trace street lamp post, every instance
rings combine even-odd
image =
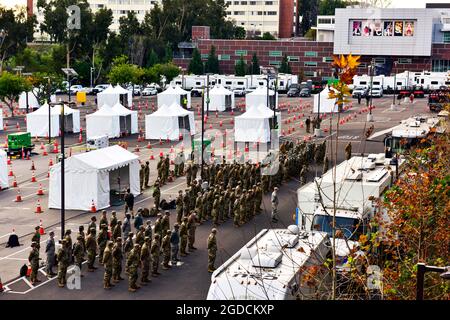
[[[395,110],[396,96],[396,67],[398,62],[396,61],[393,62],[394,66],[394,80],[393,97],[393,102],[390,109]]]
[[[71,85],[71,81],[72,81],[74,77],[78,76],[77,72],[72,68],[62,68],[62,71],[66,74],[69,87],[68,92],[68,101],[70,104],[71,100],[71,93],[70,89]]]
[[[428,266],[423,263],[418,263],[417,266],[416,289],[416,300],[423,300],[424,298],[424,277],[426,272],[436,272],[441,273],[441,277],[446,280],[450,280],[450,266],[443,267],[429,266]]]
[[[321,90],[318,94],[318,110],[317,119],[314,130],[314,135],[317,137],[321,137],[320,122],[320,102],[321,104],[320,98]],[[322,70],[320,69],[319,68],[318,73],[319,77],[320,81],[321,81]],[[320,82],[320,87],[322,87],[322,83]]]
[[[367,115],[367,121],[369,122],[373,122],[372,108],[373,88],[373,82],[374,64],[374,58],[373,60],[372,58],[371,63],[369,66],[370,78],[370,82],[369,95],[370,93],[369,100],[369,112]]]

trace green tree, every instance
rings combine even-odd
[[[148,65],[151,67],[159,62],[159,61],[158,57],[156,53],[152,48],[149,58]]]
[[[27,80],[21,76],[17,75],[7,72],[3,72],[0,78],[0,100],[2,101],[9,107],[12,112],[13,110],[13,103],[17,101],[21,93],[25,91],[30,91],[31,87]]]
[[[188,72],[191,74],[200,75],[204,73],[203,70],[203,64],[199,50],[196,48],[194,48],[191,60],[188,67]]]
[[[126,56],[121,56],[114,59],[112,67],[108,75],[108,79],[111,84],[127,84],[131,83],[136,84],[141,82],[144,71],[136,65],[128,63]]]
[[[307,38],[307,39],[312,41],[316,39],[316,29],[310,29],[305,33],[304,37]]]
[[[348,5],[352,4],[352,1],[338,0],[320,0],[319,3],[318,15],[334,15],[335,13],[335,9],[338,8],[344,8]]]
[[[272,34],[268,32],[264,32],[262,36],[262,40],[276,40],[276,39]]]
[[[320,0],[299,0],[298,5],[298,12],[302,14],[302,19],[300,23],[300,34],[303,35],[310,29],[311,29],[311,26],[315,24],[318,12],[318,1]]]
[[[219,74],[220,72],[219,62],[218,58],[216,54],[216,50],[215,46],[211,46],[210,52],[209,52],[207,61],[206,61],[205,65],[205,69],[207,73]]]
[[[235,66],[235,75],[238,76],[245,76],[246,74],[247,69],[247,65],[243,58],[242,54],[237,62]]]
[[[253,52],[252,59],[250,67],[250,74],[260,74],[260,70],[259,61],[257,56],[255,52],[254,54]]]
[[[164,61],[165,62],[167,63],[172,61],[173,59],[173,52],[172,48],[170,44],[167,44],[165,48],[165,52]]]
[[[241,40],[246,38],[246,32],[244,28],[239,26],[238,25],[235,29],[235,33],[234,38],[237,39],[241,39]]]
[[[160,79],[162,75],[165,78],[167,83],[173,80],[173,78],[174,78],[179,75],[180,71],[179,67],[175,65],[172,63],[167,63],[163,64],[157,64],[153,67]]]
[[[46,101],[50,101],[50,96],[55,93],[59,89],[64,89],[63,83],[63,79],[62,75],[53,73],[41,72],[36,72],[31,75],[27,79],[33,88],[32,92],[41,105]]]
[[[279,70],[280,73],[284,73],[291,74],[292,72],[287,55],[284,55],[280,65]]]

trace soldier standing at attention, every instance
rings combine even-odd
[[[351,142],[349,142],[346,146],[345,148],[346,160],[349,160],[351,158],[352,148]]]
[[[161,274],[158,271],[159,264],[160,246],[160,236],[159,234],[155,234],[155,237],[151,247],[152,265],[152,276],[154,277],[156,277]]]
[[[162,237],[162,215],[163,214],[159,213],[157,214],[157,218],[154,224],[154,232],[156,234],[154,235],[159,234],[159,241],[161,241]],[[158,244],[161,245],[161,243]]]
[[[163,263],[163,270],[166,270],[171,267],[169,264],[171,256],[170,253],[170,241],[171,231],[169,230],[167,230],[164,237],[162,241]]]
[[[144,244],[145,234],[145,227],[142,225],[141,225],[138,232],[137,231],[135,242],[141,246]]]
[[[82,236],[80,234],[77,238],[77,242],[74,244],[73,251],[74,258],[75,264],[80,269],[80,273],[81,273],[83,260],[84,260],[84,256],[85,250],[82,242],[83,240]]]
[[[108,238],[107,229],[107,225],[105,224],[101,224],[99,233],[97,237],[97,243],[99,250],[99,263],[102,264],[103,264],[103,254],[105,249],[106,249]]]
[[[145,172],[145,168],[144,164],[141,164],[141,167],[139,171],[140,190],[142,192],[144,188],[144,180]]]
[[[163,183],[165,183],[166,182],[169,175],[170,165],[170,163],[169,154],[166,154],[166,158],[164,160],[164,164],[163,179]]]
[[[106,248],[103,255],[103,264],[105,269],[104,274],[104,278],[103,282],[104,286],[104,289],[109,289],[113,286],[111,283],[113,264],[113,258],[112,254],[113,246],[113,242],[108,240]]]
[[[187,217],[183,217],[181,225],[179,234],[180,238],[180,256],[185,256],[187,255],[186,248],[188,240],[188,230],[187,226],[188,222],[188,218]]]
[[[87,235],[89,235],[91,230],[92,229],[96,230],[97,229],[96,222],[97,220],[95,216],[92,216],[91,219],[91,221],[88,226],[87,231]]]
[[[170,229],[170,212],[166,210],[161,222],[162,235],[165,235]]]
[[[155,182],[153,193],[152,195],[154,199],[155,208],[159,210],[160,202],[160,195],[161,197],[160,187],[158,182]]]
[[[149,184],[148,186],[150,174],[149,161],[146,161],[146,163],[144,169],[144,186],[145,188],[149,188]]]
[[[215,195],[213,204],[212,209],[211,216],[212,214],[213,224],[214,226],[218,226],[219,222],[218,223],[219,215],[219,211],[218,213],[219,207],[219,196],[217,195]]]
[[[96,254],[97,254],[97,243],[95,238],[96,234],[96,229],[92,228],[91,228],[88,236],[86,239],[87,260],[88,267],[88,271],[91,272],[95,271],[98,268],[94,266]]]
[[[117,215],[116,216],[116,211],[112,211],[111,213],[111,217],[110,224],[109,223],[111,233],[113,233],[114,229],[118,222]]]
[[[157,165],[158,176],[158,180],[162,181],[162,176],[163,170],[162,172],[163,167],[164,159],[163,161],[163,156],[161,155],[160,154],[160,158]]]
[[[73,260],[72,251],[73,246],[72,243],[71,234],[71,230],[69,229],[67,230],[66,230],[64,238],[67,242],[67,245],[69,257],[69,262],[70,264]]]
[[[278,195],[278,187],[275,187],[273,192],[271,196],[272,212],[271,216],[273,224],[274,223],[278,222],[278,206],[279,202]]]
[[[217,229],[213,228],[210,235],[209,236],[207,241],[208,257],[208,272],[210,273],[214,272],[215,269],[214,264],[216,258],[217,246],[217,242],[216,237]]]
[[[140,262],[140,248],[139,244],[136,243],[131,251],[127,259],[126,264],[126,268],[128,269],[129,279],[129,286],[128,290],[131,292],[135,292],[136,290],[140,288],[136,283],[138,278],[138,270]]]
[[[186,167],[185,174],[186,172],[186,178],[187,186],[190,186],[192,177],[192,170],[191,163],[190,160]]]
[[[195,239],[196,225],[197,221],[195,212],[192,212],[188,219],[187,225],[188,231],[188,247],[190,251],[197,250],[197,249],[198,248],[194,247]]]
[[[147,226],[145,227],[144,236],[145,237],[148,237],[149,237],[151,241],[153,234],[152,226],[151,221],[152,220],[147,220],[146,223]],[[145,238],[144,238],[144,242],[145,240]]]
[[[202,195],[200,191],[199,193],[198,191],[197,196],[195,203],[195,209],[199,216],[199,223],[202,224],[204,219],[203,214],[203,210]]]
[[[66,282],[66,277],[67,269],[69,265],[69,256],[67,253],[67,243],[66,239],[62,239],[62,246],[58,251],[57,257],[58,263],[58,285],[61,289],[65,286]]]
[[[122,267],[123,254],[122,249],[122,238],[118,237],[116,240],[116,242],[113,247],[112,251],[113,261],[112,275],[113,281],[114,283],[118,283],[120,279],[121,280],[125,280],[121,277]]]
[[[150,271],[151,257],[150,253],[151,245],[151,237],[146,236],[144,239],[144,243],[142,246],[140,254],[140,259],[142,268],[141,283],[144,285],[152,281],[149,278]]]
[[[31,240],[31,242],[35,242],[36,243],[36,247],[39,253],[40,247],[40,240],[41,236],[39,231],[40,227],[41,226],[36,226],[35,228],[35,232]]]
[[[31,247],[32,249],[29,255],[28,260],[30,264],[31,268],[31,271],[30,280],[33,286],[34,285],[38,282],[42,282],[41,281],[37,279],[37,275],[39,267],[39,252],[37,248],[36,242],[32,242]]]
[[[115,241],[120,237],[121,239],[122,235],[122,222],[119,220],[116,225],[112,231],[112,237],[113,241]]]
[[[179,192],[178,196],[176,200],[176,209],[177,223],[179,223],[180,224],[182,219],[183,213],[183,191],[181,190],[179,190]]]
[[[108,224],[107,212],[108,211],[104,210],[103,209],[101,218],[99,222],[100,227],[100,229],[103,224],[107,226],[108,226],[109,222]]]
[[[176,223],[174,224],[174,228],[172,231],[170,236],[171,256],[172,266],[176,266],[178,259],[178,255],[180,239],[179,230],[179,225],[180,224]]]
[[[57,274],[53,272],[53,267],[55,264],[55,246],[54,233],[53,231],[49,233],[49,238],[46,243],[46,248],[45,252],[47,257],[46,264],[46,272],[48,277],[52,277],[56,275]]]
[[[133,235],[134,235],[131,231],[128,235],[127,239],[125,241],[123,250],[126,258],[127,260],[130,253],[134,246],[133,239]],[[127,268],[126,271],[127,272],[128,272]]]
[[[83,254],[87,253],[86,252],[86,239],[84,230],[84,226],[80,225],[82,226],[79,226],[79,231],[77,236],[77,240],[79,236],[80,237],[83,239],[81,240],[83,247]]]

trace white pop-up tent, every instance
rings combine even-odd
[[[80,111],[76,109],[73,109],[67,106],[64,106],[64,119],[65,123],[64,124],[64,128],[65,132],[79,133],[80,131]],[[56,113],[60,113],[60,107],[59,105],[55,105],[52,109],[52,114],[55,110]],[[58,129],[59,131],[59,127],[58,125]]]
[[[260,106],[262,105],[267,107],[267,86],[259,86],[253,91],[247,94],[245,98],[246,102],[246,110],[247,110],[251,107],[256,106]],[[277,93],[273,90],[269,89],[269,101],[270,109],[273,109],[274,105],[278,110],[278,93]]]
[[[338,111],[338,106],[336,103],[336,99],[330,99],[328,96],[330,91],[327,85],[320,93],[314,95],[314,104],[313,113],[337,113]],[[320,102],[320,106],[319,108],[319,104]]]
[[[206,95],[204,101],[204,111],[208,107],[210,111],[221,111],[230,110],[235,108],[235,100],[234,93],[221,85],[217,85],[209,91],[209,97],[210,99],[209,106],[207,106]]]
[[[235,142],[256,142],[265,143],[270,141],[271,127],[273,127],[273,122],[274,114],[273,110],[268,109],[265,105],[260,105],[251,107],[242,115],[235,117]],[[280,128],[281,122],[281,113],[276,111],[276,117],[277,127]]]
[[[132,194],[136,196],[140,194],[139,175],[140,166],[138,156],[130,152],[119,146],[115,145],[107,148],[103,148],[85,153],[80,153],[68,158],[65,163],[65,208],[71,210],[90,210],[93,201],[97,209],[103,209],[110,206],[111,191],[122,191],[129,188]],[[59,209],[61,206],[61,167],[59,162],[50,168],[49,189],[49,208],[55,208]]]
[[[0,107],[0,131],[3,130],[4,126],[3,128],[3,110],[1,106]]]
[[[44,105],[35,111],[26,115],[27,132],[29,132],[32,137],[45,137],[49,136],[49,120],[50,122],[50,136],[53,137],[59,136],[59,120],[60,112],[54,108],[51,108],[46,102]],[[50,121],[49,118],[49,112],[50,114]]]
[[[103,91],[97,94],[97,106],[100,108],[105,105],[113,106],[118,103],[119,103],[125,106],[132,106],[132,92],[123,88],[118,85],[115,88],[111,85]]]
[[[4,151],[0,149],[0,190],[4,188],[8,188],[9,186],[8,180],[7,163],[7,153]]]
[[[163,105],[170,106],[174,104],[178,105],[183,106],[183,102],[186,98],[187,104],[186,108],[189,109],[191,108],[191,97],[190,92],[184,90],[179,86],[169,86],[166,90],[162,92],[157,95],[157,102],[158,108],[162,107]]]
[[[103,105],[99,110],[92,114],[86,116],[86,135],[88,140],[94,137],[102,136],[106,135],[110,138],[120,137],[120,116],[108,105]]]
[[[33,93],[34,92],[22,92],[19,97],[18,103],[19,107],[19,109],[26,109],[27,103],[27,94],[28,96],[28,106],[29,110],[37,109],[40,108],[40,105],[36,97]]]
[[[138,115],[137,111],[129,110],[119,103],[116,103],[113,107],[112,109],[120,116],[120,131],[129,133],[134,134],[138,132]]]
[[[170,106],[163,105],[155,112],[145,117],[145,139],[161,139],[178,140],[180,135],[187,131],[193,136],[195,133],[195,125],[193,112],[185,110],[180,106],[175,103]]]

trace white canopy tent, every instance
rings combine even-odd
[[[59,118],[60,112],[54,108],[51,108],[46,102],[44,105],[35,111],[26,115],[26,120],[27,130],[31,135],[33,137],[45,137],[49,136],[49,120],[50,122],[50,136],[53,137],[59,136]],[[49,118],[49,112],[50,114],[50,121]]]
[[[76,109],[73,109],[67,106],[64,106],[65,121],[64,126],[65,132],[69,132],[78,133],[80,132],[80,111]],[[55,105],[52,109],[52,114],[55,110],[56,113],[60,114],[60,107],[59,105]],[[59,130],[59,125],[58,128]]]
[[[119,146],[113,146],[75,155],[67,159],[65,163],[65,208],[71,210],[89,210],[93,201],[98,210],[106,208],[110,206],[110,193],[112,190],[121,191],[129,187],[132,194],[136,196],[140,194],[139,175],[139,168],[140,168],[138,156],[130,152]],[[50,168],[49,189],[49,208],[60,208],[61,192],[61,167],[59,162]]]
[[[273,110],[268,109],[265,105],[260,105],[251,107],[242,115],[235,117],[235,142],[258,142],[263,143],[270,142],[271,138],[271,123],[273,120],[274,115]],[[281,113],[277,112],[276,114],[278,129],[281,125]]]
[[[122,105],[120,103],[116,103],[113,107],[112,109],[120,116],[120,131],[123,132],[125,131],[132,134],[138,133],[138,115],[137,111],[133,111],[126,108]]]
[[[169,86],[166,90],[162,92],[157,95],[157,102],[158,108],[162,107],[163,105],[170,106],[174,104],[181,105],[179,106],[183,105],[183,100],[187,98],[187,109],[191,109],[191,97],[190,92],[184,90],[179,86],[174,86],[176,87]]]
[[[111,85],[103,91],[97,94],[97,105],[99,109],[105,105],[113,106],[118,103],[119,103],[125,106],[132,106],[132,92],[123,88],[118,85],[115,88]]]
[[[330,91],[328,87],[327,85],[320,93],[314,95],[314,104],[313,113],[337,113],[338,111],[338,106],[336,103],[336,99],[330,99],[329,100],[328,95]],[[320,110],[319,107],[319,96],[320,98]]]
[[[1,106],[0,109],[0,131],[3,130],[4,126],[3,123],[3,110]]]
[[[233,109],[235,108],[235,100],[234,93],[221,85],[217,85],[209,91],[210,102],[208,107],[206,101],[206,95],[205,93],[204,106],[204,110],[207,110],[207,106],[210,111],[223,111]]]
[[[161,139],[178,140],[181,132],[183,135],[183,129],[187,130],[191,135],[195,135],[195,130],[194,113],[186,110],[177,104],[173,104],[170,106],[163,105],[155,112],[145,117],[145,139]]]
[[[7,153],[4,151],[0,149],[0,190],[9,187],[8,179],[7,164]]]
[[[258,106],[262,105],[267,107],[267,86],[259,86],[253,91],[247,94],[245,98],[246,102],[246,110],[253,106]],[[278,93],[275,93],[275,91],[269,89],[269,102],[271,110],[275,106],[277,110],[278,108]]]
[[[86,116],[86,133],[87,139],[92,139],[90,138],[106,135],[110,138],[120,137],[120,116],[108,105],[103,105],[99,110],[92,114]]]
[[[33,93],[34,92],[28,92],[28,104],[29,110],[36,109],[40,108],[40,105],[36,97]],[[19,97],[18,103],[19,107],[19,109],[26,109],[27,101],[27,92],[22,92]]]

